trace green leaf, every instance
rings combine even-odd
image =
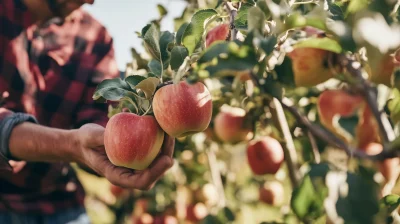
[[[139,75],[132,75],[130,76],[129,76],[125,78],[125,82],[129,85],[131,89],[135,89],[136,85],[140,83],[142,81],[146,79],[146,77]]]
[[[254,4],[244,3],[242,3],[242,5],[238,11],[237,15],[235,18],[234,22],[235,28],[240,29],[247,30],[248,22],[248,10],[254,6]]]
[[[188,55],[188,50],[183,46],[176,46],[172,49],[171,54],[171,62],[170,60],[171,67],[173,70],[177,70],[182,64],[184,60]]]
[[[163,70],[167,69],[168,68],[171,56],[171,49],[169,49],[170,45],[170,44],[174,42],[174,34],[173,34],[168,31],[165,31],[161,33],[161,36],[159,42],[160,49],[161,55],[161,59],[163,66]]]
[[[274,49],[276,44],[277,44],[277,38],[275,36],[271,36],[266,38],[261,39],[260,44],[261,50],[262,48],[266,55],[267,55],[271,54]]]
[[[102,81],[97,87],[95,91],[93,97],[92,95],[93,100],[106,100],[117,101],[119,100],[126,95],[127,95],[128,92],[132,91],[127,83],[123,80],[119,78],[116,78],[112,79],[107,79]]]
[[[161,61],[161,55],[159,42],[160,38],[160,32],[154,23],[151,23],[143,28],[142,33],[142,37],[144,41],[144,44],[146,48],[155,60]]]
[[[147,99],[150,99],[154,93],[158,85],[159,83],[160,85],[160,79],[154,77],[150,77],[148,78],[147,78],[136,85],[136,89],[139,89],[144,92],[145,95]]]
[[[265,0],[258,0],[257,3],[257,7],[258,7],[262,10],[264,14],[266,19],[269,19],[271,17],[271,13]]]
[[[228,220],[229,221],[233,221],[235,220],[235,216],[233,212],[227,207],[225,207],[223,208],[225,216]]]
[[[390,213],[397,209],[400,204],[400,197],[399,195],[391,194],[389,195],[387,195],[380,200],[381,206],[387,207],[389,210],[388,212]]]
[[[211,61],[213,59],[218,57],[222,54],[227,54],[229,51],[229,46],[227,42],[223,41],[220,41],[216,42],[204,51],[200,57],[197,62],[200,64],[203,63]]]
[[[393,99],[391,99],[388,103],[388,108],[390,112],[390,117],[394,123],[396,123],[400,121],[400,91],[397,89],[393,89]]]
[[[131,48],[131,52],[132,56],[136,61],[138,68],[139,69],[146,69],[147,67],[148,62],[144,59],[141,56],[136,50],[135,48]]]
[[[158,61],[153,59],[149,62],[148,66],[151,72],[157,76],[157,77],[161,77],[163,69],[161,63]]]
[[[292,193],[291,204],[292,209],[297,216],[302,220],[309,219],[315,219],[322,216],[324,213],[324,201],[327,195],[327,190],[321,186],[319,192],[314,186],[310,175],[306,175],[298,188],[294,189]]]
[[[367,7],[369,3],[369,0],[352,0],[349,5],[348,5],[346,14],[352,14],[363,9]]]
[[[344,13],[341,7],[335,3],[329,3],[328,6],[329,6],[329,10],[331,14],[330,18],[334,20],[337,20],[344,21],[345,17],[344,18]]]
[[[220,6],[221,6],[221,4],[225,1],[223,0],[218,0],[216,6],[213,8],[216,9]]]
[[[267,80],[266,78],[265,84],[262,85],[265,92],[276,98],[280,100],[283,98],[283,89],[279,82],[273,79],[272,75],[268,75]]]
[[[265,28],[265,16],[261,9],[257,7],[253,7],[249,9],[248,10],[248,19],[247,17],[248,23],[248,29],[249,31],[256,30],[261,34],[262,34]]]
[[[157,4],[157,8],[161,18],[162,17],[163,17],[168,14],[168,12],[166,8],[162,5],[161,4]]]
[[[323,37],[325,38],[309,38],[303,41],[301,41],[295,44],[294,47],[295,48],[316,48],[333,52],[338,54],[342,52],[342,49],[339,43],[334,40],[327,37]]]
[[[356,126],[358,125],[359,117],[356,115],[352,115],[354,116],[346,117],[340,117],[338,122],[339,122],[340,127],[341,127],[347,132],[353,136],[355,136],[355,134]]]
[[[285,86],[292,87],[292,88],[296,87],[295,81],[294,79],[294,75],[292,67],[292,62],[290,58],[286,56],[282,64],[276,66],[275,69],[274,69],[277,75],[277,80]]]
[[[189,24],[190,23],[183,23],[179,28],[176,34],[176,43],[177,45],[181,45],[182,41],[182,37],[185,30]]]
[[[240,46],[234,42],[227,42],[228,52],[223,52],[225,49],[224,45],[220,45],[221,43],[216,44],[213,49],[210,49],[212,54],[203,55],[203,57],[201,57],[202,61],[206,58],[209,59],[215,55],[219,56],[210,61],[206,63],[200,65],[208,75],[212,77],[223,76],[233,76],[241,74],[244,72],[247,72],[253,69],[256,64],[257,66],[257,59],[256,55],[254,51],[251,47],[244,45]],[[219,53],[218,50],[222,50]]]
[[[187,27],[186,28],[184,33],[182,37],[182,43],[188,50],[190,56],[195,50],[195,49],[199,47],[203,40],[204,31],[205,31],[206,24],[217,16],[219,14],[213,9],[203,9],[205,10],[200,10],[195,13],[191,19],[191,21]]]

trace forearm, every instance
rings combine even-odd
[[[9,141],[9,148],[11,156],[17,159],[27,161],[50,162],[62,161],[67,162],[73,162],[76,160],[79,148],[74,136],[74,130],[66,130],[51,128],[28,122],[23,123],[15,126],[11,133]]]

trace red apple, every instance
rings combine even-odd
[[[196,204],[191,204],[187,206],[186,215],[186,220],[190,221],[191,222],[197,223],[205,217],[207,216],[208,212],[206,206],[202,203],[198,203]]]
[[[158,124],[155,118],[151,116],[139,116],[135,114],[123,112],[112,116],[108,122],[105,129],[104,138],[105,149],[108,157],[114,165],[139,170],[146,169],[156,157],[160,150],[164,139],[164,133]]]
[[[152,224],[154,223],[154,219],[150,214],[146,213],[138,217],[139,216],[132,216],[132,223],[135,224]]]
[[[254,174],[258,175],[271,174],[275,174],[279,169],[284,159],[284,153],[282,147],[279,142],[275,139],[268,136],[265,136],[260,139],[255,139],[249,142],[247,149],[247,156],[249,165]]]
[[[120,187],[112,184],[110,186],[110,191],[116,198],[120,198],[123,194],[125,191],[126,193],[126,189]]]
[[[217,137],[224,142],[231,143],[237,143],[243,141],[249,140],[251,137],[251,133],[252,133],[251,129],[244,127],[246,112],[242,108],[232,107],[227,105],[223,105],[220,109],[220,111],[217,115],[214,120],[214,130]]]
[[[397,157],[393,158],[389,158],[379,162],[378,164],[379,170],[384,177],[386,181],[388,181],[392,180],[397,177],[398,173],[397,170],[400,164],[400,159]],[[383,145],[375,142],[372,142],[368,144],[363,148],[361,148],[366,154],[371,155],[375,155],[380,153],[383,149]]]
[[[270,205],[275,206],[282,204],[284,195],[284,189],[281,183],[277,181],[273,181],[269,182],[266,182],[259,190],[259,200]]]
[[[326,67],[326,62],[330,53],[325,50],[314,48],[303,47],[297,48],[287,54],[292,61],[292,67],[294,75],[294,79],[296,86],[301,87],[311,87],[319,84],[324,82],[333,77],[333,73],[331,69],[327,65]]]
[[[155,217],[154,222],[151,224],[178,224],[178,220],[173,216],[168,216],[168,215],[166,216],[162,215],[164,216],[159,216]]]
[[[196,133],[204,131],[208,126],[211,120],[212,110],[212,105],[211,94],[204,84],[198,82],[195,84],[189,84],[185,81],[181,81],[178,83],[165,86],[159,89],[155,94],[153,100],[153,110],[155,117],[163,130],[169,135],[178,138],[184,137]]]
[[[230,30],[229,29],[229,24],[222,24],[213,28],[207,33],[206,38],[206,47],[208,47],[214,42],[220,40],[226,40],[228,36]]]

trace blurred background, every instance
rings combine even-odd
[[[126,70],[126,63],[133,61],[130,49],[132,46],[141,54],[144,50],[140,40],[135,33],[136,31],[140,31],[150,20],[158,18],[159,14],[156,5],[161,3],[168,11],[167,16],[162,20],[161,29],[166,30],[174,30],[174,22],[173,18],[178,17],[181,15],[186,5],[186,1],[180,0],[115,0],[111,1],[103,0],[96,0],[93,5],[86,5],[84,8],[92,14],[97,19],[104,24],[113,37],[114,37],[116,57],[120,71]]]

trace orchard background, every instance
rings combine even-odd
[[[86,204],[93,223],[399,223],[398,206],[400,202],[398,182],[400,142],[399,135],[400,107],[400,51],[399,0],[344,0],[340,1],[249,0],[186,0],[187,5],[180,17],[174,19],[174,30],[160,30],[160,24],[168,13],[163,5],[156,5],[160,16],[149,22],[142,21],[143,29],[131,38],[140,38],[146,51],[142,52],[132,49],[132,62],[127,64],[123,77],[117,80],[107,80],[99,85],[93,100],[111,101],[109,113],[110,117],[122,112],[129,112],[141,115],[153,115],[152,101],[155,93],[161,89],[183,81],[189,84],[204,83],[212,97],[212,118],[208,128],[200,132],[176,139],[175,164],[151,190],[143,191],[117,188],[105,180],[79,170],[79,175],[88,193]],[[185,98],[176,94],[175,98]]]

